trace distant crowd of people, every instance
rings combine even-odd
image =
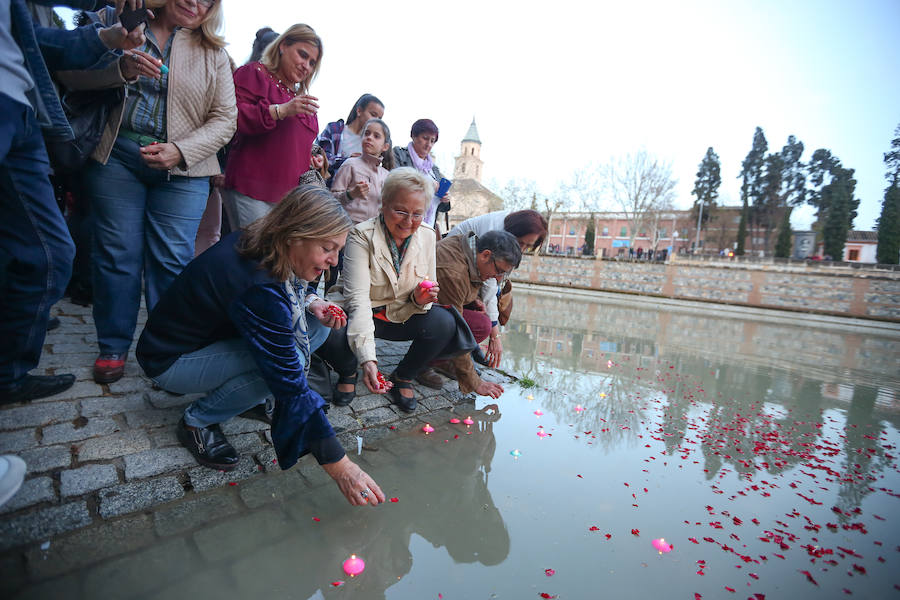
[[[504,388],[481,378],[474,365],[498,366],[502,356],[501,328],[512,310],[510,272],[519,266],[523,252],[539,248],[547,234],[547,220],[534,210],[496,212],[471,219],[448,231],[449,187],[431,152],[439,137],[439,127],[428,117],[412,122],[408,144],[394,146],[383,102],[367,92],[354,101],[347,118],[318,127],[319,100],[309,90],[323,63],[323,42],[311,26],[296,23],[279,33],[267,27],[257,32],[250,61],[238,68],[225,51],[219,0],[74,0],[82,25],[72,31],[33,24],[35,2],[0,0],[0,35],[3,125],[0,141],[0,199],[5,217],[0,223],[0,331],[7,339],[0,353],[0,403],[19,403],[59,393],[74,384],[73,374],[35,375],[52,307],[68,288],[74,302],[92,305],[98,348],[92,377],[105,385],[122,378],[136,336],[136,361],[157,387],[175,393],[203,393],[184,410],[177,436],[203,466],[232,470],[240,458],[219,425],[240,414],[270,421],[272,438],[282,469],[309,452],[333,478],[351,505],[379,504],[385,497],[375,482],[346,456],[327,418],[324,392],[337,407],[353,403],[359,372],[369,393],[386,394],[401,412],[418,408],[414,382],[441,389],[444,375],[457,379],[460,391],[498,398]],[[375,339],[412,341],[393,373],[381,374]],[[337,373],[334,385],[310,387],[310,367],[317,361]],[[85,154],[75,169],[57,151],[60,146]],[[149,315],[142,332],[136,331],[142,297]],[[20,471],[11,458],[0,470]]]

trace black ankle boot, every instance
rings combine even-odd
[[[239,455],[222,432],[218,424],[214,424],[201,428],[188,428],[182,418],[179,422],[177,428],[177,436],[179,440],[192,454],[199,463],[210,468],[227,471],[234,469],[239,460]]]

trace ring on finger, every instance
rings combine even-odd
[[[368,487],[360,492],[361,497],[365,500],[368,500],[369,492]]]
[[[140,60],[137,54],[132,54],[130,55],[133,61],[137,62]]]

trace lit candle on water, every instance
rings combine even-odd
[[[365,562],[354,554],[352,556],[343,562],[343,569],[347,575],[353,577],[363,572],[365,568]]]

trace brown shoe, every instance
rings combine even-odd
[[[415,377],[416,381],[430,388],[439,390],[443,388],[443,380],[432,368],[428,368]]]
[[[96,383],[110,383],[120,380],[124,374],[125,362],[128,353],[120,354],[102,354],[96,359],[93,369],[93,378]]]

